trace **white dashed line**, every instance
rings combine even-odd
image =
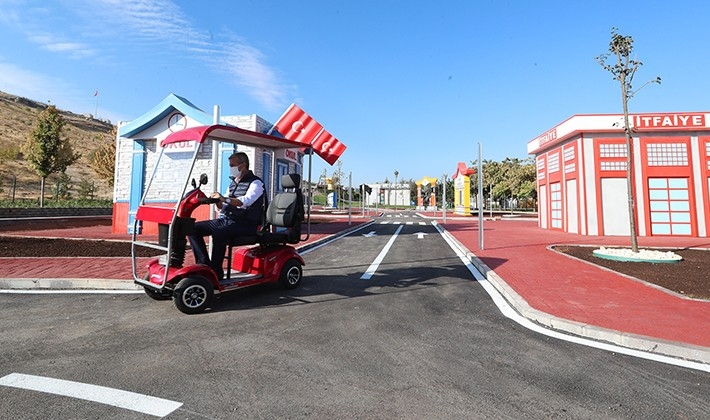
[[[364,274],[362,275],[360,279],[365,280],[369,280],[373,275],[384,258],[388,252],[397,236],[403,228],[403,226],[399,226],[399,227],[373,262],[368,268]]]
[[[160,417],[164,417],[183,405],[177,402],[107,387],[38,376],[13,373],[0,378],[0,385],[70,397],[109,405]]]

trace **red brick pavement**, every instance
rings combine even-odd
[[[130,254],[125,257],[45,258],[0,258],[0,278],[26,279],[99,279],[133,281]],[[40,222],[4,224],[0,233],[6,235],[45,238],[65,238],[117,240],[130,242],[132,235],[111,233],[111,226],[100,220],[92,222],[64,219],[49,224]],[[370,221],[369,218],[352,217],[349,221],[346,217],[324,219],[312,224],[310,237],[298,246],[303,246]],[[157,241],[157,236],[145,236],[140,238],[141,241]],[[143,267],[149,258],[138,259],[138,267]],[[186,258],[187,264],[194,260],[191,252],[187,252]]]
[[[629,245],[629,237],[605,237],[576,235],[538,228],[536,221],[512,220],[484,221],[484,250],[479,249],[478,218],[462,219],[449,218],[443,227],[498,275],[533,308],[556,317],[613,330],[705,347],[710,347],[710,302],[688,299],[550,250],[548,246],[558,244]],[[639,237],[639,245],[643,247],[710,247],[709,238],[665,237]]]

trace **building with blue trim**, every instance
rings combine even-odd
[[[215,106],[212,114],[207,113],[184,98],[171,93],[153,108],[132,121],[119,123],[116,141],[116,152],[112,232],[132,234],[135,213],[145,188],[145,184],[155,166],[160,149],[160,142],[173,132],[186,128],[213,124],[217,123],[262,133],[267,133],[273,125],[256,114],[227,116],[219,116],[219,107]],[[202,187],[205,192],[219,191],[225,192],[229,184],[229,173],[228,156],[236,151],[245,152],[249,157],[252,171],[263,179],[270,197],[281,189],[280,182],[281,175],[288,173],[302,174],[303,153],[297,149],[280,150],[274,155],[262,149],[208,141],[202,145],[192,176],[197,176],[201,173],[218,174],[217,179],[210,177],[208,184]],[[193,141],[182,144],[172,145],[163,158],[171,160],[177,168],[192,158],[195,145]],[[175,191],[183,186],[186,174],[182,171],[176,170],[161,174],[153,180],[166,191]],[[202,206],[193,215],[199,220],[209,218],[209,206]],[[157,226],[141,226],[138,233],[157,234]],[[271,176],[271,167],[275,165],[275,180]],[[165,199],[165,205],[174,204],[174,200]],[[219,149],[213,153],[215,144]]]

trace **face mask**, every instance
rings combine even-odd
[[[230,177],[234,178],[235,179],[239,179],[241,176],[241,172],[238,168],[238,166],[234,166],[229,168],[230,172]]]

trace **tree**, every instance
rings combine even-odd
[[[63,173],[68,167],[79,159],[80,154],[74,153],[71,143],[67,140],[62,138],[62,132],[65,122],[55,106],[50,105],[39,115],[34,127],[30,133],[26,142],[23,146],[23,152],[27,161],[41,178],[41,184],[40,207],[44,206],[44,191],[46,178],[50,175],[56,173]]]
[[[642,62],[630,56],[633,50],[633,40],[631,36],[620,35],[617,28],[611,28],[611,40],[609,44],[609,53],[598,56],[596,60],[602,67],[613,75],[613,79],[620,83],[623,112],[623,120],[626,143],[627,165],[626,164],[628,207],[632,252],[638,252],[635,210],[635,202],[632,182],[634,169],[633,164],[632,129],[629,123],[628,103],[635,93],[649,83],[661,83],[660,76],[649,81],[633,92],[632,83],[635,75]],[[616,64],[608,64],[607,60],[611,55],[616,58]]]
[[[114,183],[115,170],[116,146],[114,141],[105,141],[104,136],[98,134],[96,139],[102,142],[99,147],[93,150],[88,157],[90,167],[99,178],[107,182],[110,187],[113,187]],[[116,132],[116,127],[114,127],[111,132],[113,138],[115,138]]]
[[[505,175],[501,163],[499,162],[484,159],[482,162],[482,178],[483,196],[485,201],[486,190],[488,193],[489,201],[503,197],[508,187],[505,179]],[[475,174],[476,180],[472,179],[471,186],[471,195],[476,197],[478,193],[478,189],[477,174]],[[472,163],[472,167],[478,168],[478,160],[474,160]]]
[[[516,158],[506,158],[502,163],[505,181],[507,184],[507,197],[526,198],[536,198],[536,170],[532,158],[527,158],[523,160]]]
[[[482,166],[483,178],[483,192],[488,194],[489,200],[496,200],[504,198],[532,199],[533,201],[537,199],[536,182],[536,168],[533,158],[526,158],[522,160],[517,158],[506,158],[500,162],[489,160],[483,160]],[[478,191],[478,183],[477,179],[478,175],[474,174],[471,178],[471,197],[477,197]],[[472,167],[477,167],[477,160],[473,160]]]

